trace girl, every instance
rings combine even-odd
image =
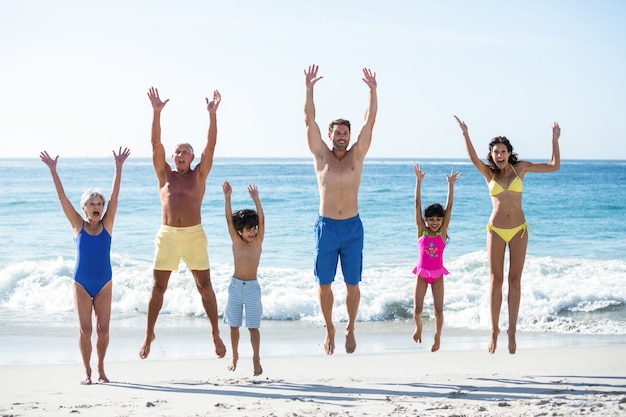
[[[417,163],[414,168],[416,177],[415,198],[415,210],[419,255],[419,261],[413,272],[416,276],[414,296],[414,309],[413,313],[416,326],[413,338],[417,343],[421,343],[423,326],[421,319],[424,297],[430,283],[434,302],[436,328],[431,353],[440,349],[440,339],[443,323],[443,304],[444,292],[443,275],[449,273],[443,265],[443,252],[448,239],[447,230],[450,220],[452,208],[454,189],[454,184],[460,177],[462,173],[452,170],[450,176],[446,175],[448,183],[448,192],[446,205],[445,209],[439,204],[431,204],[424,211],[423,217],[421,210],[421,183],[425,175]]]
[[[505,136],[494,137],[489,145],[488,164],[483,163],[476,153],[469,136],[467,125],[457,117],[454,116],[462,131],[468,155],[471,161],[486,180],[493,208],[487,227],[487,247],[491,279],[490,294],[491,326],[491,337],[487,348],[490,353],[495,353],[499,331],[499,319],[502,300],[502,290],[504,274],[504,262],[506,247],[509,247],[508,303],[509,325],[507,332],[509,354],[516,353],[516,330],[521,294],[521,276],[524,265],[528,240],[527,225],[522,208],[523,176],[529,172],[551,172],[560,169],[560,154],[558,140],[560,136],[560,128],[558,123],[554,122],[552,130],[552,155],[549,163],[536,163],[517,160],[517,154],[513,153],[513,147]]]
[[[39,157],[49,168],[61,206],[72,227],[77,250],[77,256],[74,277],[73,293],[76,311],[79,323],[79,345],[85,370],[85,376],[81,381],[82,386],[92,384],[90,359],[92,351],[92,310],[95,315],[97,333],[96,348],[98,356],[98,382],[103,383],[109,382],[104,369],[104,359],[109,342],[109,330],[112,296],[112,273],[110,259],[111,236],[118,203],[117,199],[120,187],[122,167],[124,162],[130,153],[129,148],[120,148],[118,154],[113,151],[115,162],[115,171],[111,193],[106,213],[104,211],[105,197],[95,189],[87,189],[81,199],[81,207],[85,217],[75,210],[65,193],[56,168],[58,156],[54,159],[44,150]]]

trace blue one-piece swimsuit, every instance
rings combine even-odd
[[[91,297],[95,297],[100,291],[112,278],[112,271],[110,259],[111,240],[111,236],[104,227],[99,234],[94,236],[89,234],[85,231],[83,227],[75,239],[77,250],[77,255],[74,273],[74,280],[84,288],[89,293]]]

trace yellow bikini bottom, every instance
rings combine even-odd
[[[523,237],[525,232],[529,227],[529,226],[526,222],[514,228],[499,228],[487,223],[486,230],[489,231],[493,231],[499,236],[507,243],[511,241],[520,230],[522,230],[520,237]]]

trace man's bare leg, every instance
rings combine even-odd
[[[331,284],[320,284],[318,290],[318,297],[324,320],[325,321],[326,335],[324,343],[324,349],[327,354],[331,356],[334,352],[335,344],[335,328],[332,319],[332,312],[334,301],[334,296],[332,291]]]
[[[228,365],[227,369],[230,371],[235,371],[239,357],[238,352],[238,347],[240,336],[239,327],[230,327],[230,334],[232,354],[232,362]]]
[[[153,285],[148,306],[147,319],[147,325],[145,338],[144,342],[139,351],[139,356],[141,359],[145,359],[149,356],[151,344],[155,338],[155,334],[154,330],[157,319],[163,303],[164,294],[167,289],[168,282],[172,271],[153,270]]]
[[[262,374],[263,370],[261,366],[260,359],[260,332],[258,328],[250,328],[249,330],[250,334],[250,338],[253,351],[253,366],[254,376],[258,376]]]
[[[350,285],[346,284],[347,291],[346,296],[346,302],[348,321],[345,331],[346,340],[345,345],[346,352],[350,354],[355,352],[357,345],[354,333],[356,320],[358,312],[358,308],[360,303],[360,289],[358,284],[354,285]]]
[[[204,309],[209,319],[212,329],[212,336],[215,348],[215,352],[218,357],[223,358],[226,354],[226,348],[219,334],[218,313],[216,297],[210,279],[210,270],[191,270],[196,283],[197,288],[201,295]]]

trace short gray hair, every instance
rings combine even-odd
[[[182,142],[175,145],[175,149],[182,145],[188,147],[190,149],[191,153],[195,155],[193,147],[190,143],[184,142]]]
[[[104,196],[100,191],[99,189],[95,188],[90,188],[85,190],[81,198],[80,202],[81,208],[84,208],[89,200],[92,198],[96,197],[100,197],[104,205],[106,204],[106,200]]]

